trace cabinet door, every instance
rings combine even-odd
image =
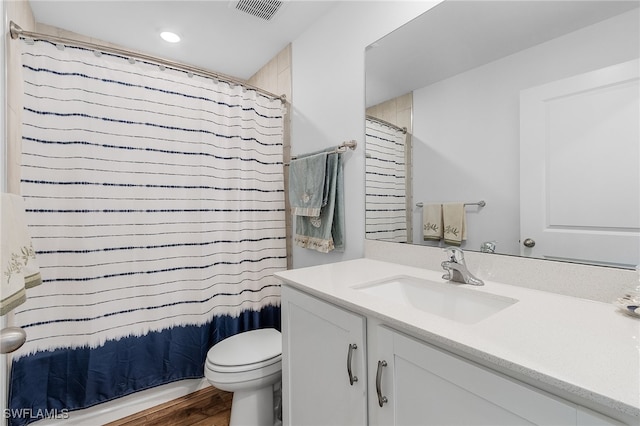
[[[365,319],[357,315],[283,285],[282,293],[283,371],[283,420],[285,425],[301,426],[306,425],[367,425],[366,391],[367,387],[365,356]],[[349,368],[354,381],[350,380]]]
[[[577,426],[623,426],[624,424],[618,421],[599,413],[593,411],[581,406],[578,406],[577,411]]]
[[[378,327],[377,345],[381,361],[386,361],[386,367],[382,367],[380,392],[388,400],[380,408],[375,385],[371,387],[370,405],[375,412],[371,413],[372,424],[385,425],[509,425],[576,425],[576,406],[557,399],[458,357],[384,327]]]

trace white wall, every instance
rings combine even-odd
[[[359,142],[358,150],[344,154],[346,244],[344,253],[333,252],[325,254],[294,246],[292,265],[296,268],[362,257],[364,253],[365,224],[364,219],[364,138],[365,106],[364,61],[365,47],[440,2],[438,1],[342,1],[292,43],[292,60],[293,82],[292,141],[292,155],[302,154],[339,144],[343,141],[353,139]]]
[[[519,92],[523,89],[637,58],[640,51],[638,28],[638,11],[634,10],[623,14],[421,89],[414,91],[414,201],[443,202],[452,201],[473,202],[484,199],[488,205],[480,210],[467,206],[468,240],[463,247],[478,251],[482,241],[497,240],[497,252],[519,254]],[[414,216],[414,241],[421,241],[421,211],[416,210]]]

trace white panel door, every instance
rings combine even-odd
[[[367,386],[366,363],[365,318],[305,294],[284,286],[282,292],[283,372],[283,417],[284,425],[299,426],[312,425],[325,426],[329,425],[362,426],[367,425],[367,407],[366,396]]]
[[[639,80],[640,60],[635,60],[521,91],[520,100],[520,175],[521,197],[520,206],[522,255],[551,259],[629,267],[640,263],[640,91]],[[526,239],[534,240],[535,245],[529,248],[524,245]]]

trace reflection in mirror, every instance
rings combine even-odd
[[[411,242],[411,208],[407,201],[411,199],[407,176],[407,157],[410,153],[409,136],[406,129],[368,115],[366,119],[365,138],[366,160],[365,164],[366,184],[366,234],[368,238],[397,242]]]
[[[443,240],[425,239],[423,206],[486,201],[486,207],[470,205],[464,208],[466,235],[460,246],[466,250],[493,250],[497,253],[620,267],[633,267],[640,262],[640,104],[639,97],[640,15],[637,1],[448,1],[440,4],[366,49],[366,81],[367,113],[410,131],[412,165],[407,165],[407,194],[409,219],[407,241],[419,244],[444,246]],[[397,124],[392,113],[381,114],[384,104],[401,104],[398,99],[411,98],[408,124]],[[367,238],[394,240],[388,234],[367,232]],[[369,231],[369,212],[374,198],[367,197],[367,226]],[[367,172],[368,195],[372,174]],[[374,155],[367,145],[367,156]]]

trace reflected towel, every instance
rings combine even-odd
[[[423,206],[423,236],[424,240],[439,240],[443,238],[442,204],[427,204]]]
[[[1,259],[2,275],[0,287],[1,298],[0,303],[0,315],[5,315],[26,300],[26,294],[25,289],[39,285],[41,281],[39,270],[35,257],[35,253],[27,229],[23,198],[13,194],[3,193],[0,207],[1,225]]]
[[[322,207],[319,215],[315,217],[303,216],[296,216],[296,225],[294,241],[296,245],[326,253],[333,250],[344,251],[344,187],[341,154],[334,153],[327,156],[326,178],[327,182],[327,203]]]
[[[320,215],[321,208],[326,205],[328,201],[329,181],[326,177],[326,172],[328,157],[329,153],[325,153],[314,154],[297,159],[291,161],[289,167],[289,195],[292,214],[298,216],[305,216],[316,217]]]
[[[449,203],[447,204],[443,204],[442,209],[444,233],[443,234],[445,243],[453,245],[461,245],[462,241],[466,239],[466,221],[464,205],[463,203]]]

